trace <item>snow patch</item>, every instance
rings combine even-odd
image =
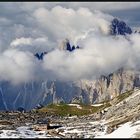
[[[104,104],[92,104],[94,105],[90,105],[96,107],[103,105]]]
[[[132,126],[132,122],[128,122],[124,124],[119,127],[119,128],[112,132],[113,133],[98,136],[94,137],[97,138],[130,138],[134,137],[134,135],[137,131],[139,127],[140,129],[140,124],[138,125],[136,125]]]
[[[76,104],[67,104],[70,106],[75,106],[79,109],[83,109],[82,108],[80,105]]]
[[[52,135],[48,135],[45,131],[35,131],[30,129],[30,127],[24,126],[20,127],[19,127],[15,130],[2,130],[2,133],[0,134],[0,138],[50,138],[51,136]]]

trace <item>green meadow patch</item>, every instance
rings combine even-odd
[[[44,107],[38,111],[40,112],[44,112],[50,115],[55,115],[66,116],[71,115],[71,116],[75,115],[80,116],[85,115],[92,114],[96,112],[100,111],[101,108],[102,110],[105,105],[98,106],[94,106],[82,104],[78,104],[76,105],[80,105],[81,108],[77,108],[77,106],[71,106],[67,104],[63,103],[60,104],[50,104],[45,107]]]

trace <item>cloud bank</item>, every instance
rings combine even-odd
[[[109,35],[110,26],[110,22],[114,17],[108,14],[95,10],[93,11],[88,8],[81,7],[75,10],[74,8],[67,8],[60,6],[55,6],[52,8],[47,8],[43,6],[43,3],[41,3],[39,8],[33,4],[31,10],[28,5],[24,6],[25,9],[29,9],[25,12],[20,4],[20,9],[22,12],[15,11],[17,14],[16,18],[15,16],[8,18],[7,12],[0,17],[1,22],[0,35],[0,81],[9,81],[13,84],[19,84],[21,83],[39,80],[56,80],[71,81],[83,79],[89,79],[91,80],[97,78],[101,75],[106,75],[113,72],[121,67],[126,67],[130,68],[139,69],[140,67],[139,63],[140,55],[139,57],[140,49],[139,45],[140,43],[140,34],[135,34],[129,35],[125,37],[123,36],[113,36]],[[81,49],[77,49],[73,52],[69,52],[64,50],[58,50],[61,43],[65,38],[69,38],[71,45],[79,45]],[[44,57],[43,61],[38,60],[34,55],[37,52],[41,52],[45,51],[49,52]],[[13,11],[12,6],[10,10]]]

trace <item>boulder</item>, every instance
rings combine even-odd
[[[26,112],[26,110],[22,107],[18,107],[17,111],[18,111],[22,113]]]

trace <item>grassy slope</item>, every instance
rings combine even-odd
[[[67,104],[62,103],[60,104],[54,104],[46,105],[48,106],[41,108],[43,109],[37,110],[40,112],[44,112],[49,114],[50,115],[55,114],[53,115],[58,115],[62,116],[73,115],[71,116],[75,115],[80,116],[85,115],[92,114],[101,110],[109,106],[110,106],[109,102],[107,102],[100,106],[94,106],[82,104],[78,104],[83,108],[80,109],[75,106],[70,106]]]
[[[100,106],[94,106],[82,104],[78,104],[83,108],[81,109],[80,109],[75,106],[69,106],[69,105],[64,103],[58,104],[50,104],[45,107],[42,107],[44,108],[38,110],[38,112],[44,112],[49,114],[50,115],[54,115],[52,114],[57,115],[64,116],[71,115],[75,115],[80,116],[85,115],[92,114],[108,107],[111,106],[110,101],[105,101],[107,102],[101,102],[104,104]],[[133,93],[132,89],[131,91],[126,92],[116,97],[116,101],[115,104],[119,103],[120,102],[131,95]]]
[[[135,92],[133,90],[129,90],[131,91],[128,91],[119,95],[111,100],[110,102],[114,101],[116,101],[112,103],[114,104],[117,104],[125,99],[131,95],[133,95],[131,94]]]
[[[133,95],[131,94],[135,91],[131,90],[126,92],[122,94],[121,94],[118,96],[117,97],[118,101],[120,102],[125,99],[131,95]]]

